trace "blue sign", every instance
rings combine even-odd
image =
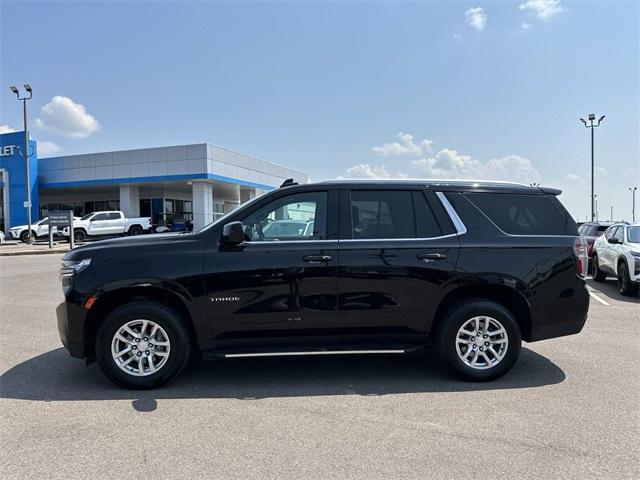
[[[24,132],[13,132],[0,135],[0,171],[2,171],[2,177],[4,193],[4,228],[8,229],[13,226],[27,224],[27,211],[25,204],[27,197],[25,186],[26,182],[26,163],[23,156],[24,144]],[[31,213],[31,222],[39,220],[38,195],[37,141],[29,139],[29,163],[31,202],[32,206]]]

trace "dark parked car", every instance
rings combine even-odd
[[[583,222],[578,228],[578,232],[582,238],[583,237],[586,242],[587,248],[587,253],[589,265],[589,271],[592,271],[592,263],[593,249],[595,240],[604,234],[604,232],[613,224],[610,222]]]
[[[442,362],[465,379],[490,380],[507,372],[518,359],[522,340],[531,342],[580,332],[587,318],[589,298],[585,285],[586,251],[573,220],[557,199],[558,190],[487,182],[442,181],[344,181],[302,185],[285,182],[282,187],[255,199],[198,232],[107,240],[73,249],[63,258],[61,276],[65,300],[57,310],[60,339],[73,357],[96,359],[107,377],[125,387],[149,389],[177,376],[193,355],[230,357],[317,354],[401,353],[435,348]],[[297,228],[282,237],[265,239],[264,226],[287,218],[313,225],[310,229]]]

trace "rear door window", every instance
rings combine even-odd
[[[412,191],[386,191],[382,190],[374,191],[363,191],[353,190],[351,194],[352,239],[379,239],[402,238],[416,238],[416,231],[412,195]]]
[[[514,235],[577,235],[577,230],[576,224],[556,197],[551,195],[532,195],[508,193],[467,193],[466,196],[490,219],[504,232]]]

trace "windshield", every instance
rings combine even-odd
[[[221,222],[224,223],[231,213],[235,213],[238,209],[225,213],[223,216],[206,225],[196,232],[201,232],[206,230]],[[239,209],[243,209],[250,205],[254,203],[268,192],[265,192],[251,199],[240,206]]]
[[[86,220],[90,218],[93,214],[94,213],[90,213],[85,215],[79,220]]]
[[[628,241],[628,242],[633,243],[640,243],[640,226],[632,226],[627,229]]]

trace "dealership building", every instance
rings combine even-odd
[[[308,177],[304,173],[206,143],[62,156],[37,159],[37,140],[31,139],[29,148],[30,160],[30,185],[33,223],[53,210],[73,210],[76,217],[102,210],[122,210],[127,217],[148,216],[155,225],[191,222],[196,230],[246,201],[264,192],[278,187],[285,179],[292,178],[299,183],[308,183]],[[13,132],[0,135],[0,226],[4,231],[13,226],[27,223],[26,202],[26,167],[22,152],[24,145],[24,132]]]

